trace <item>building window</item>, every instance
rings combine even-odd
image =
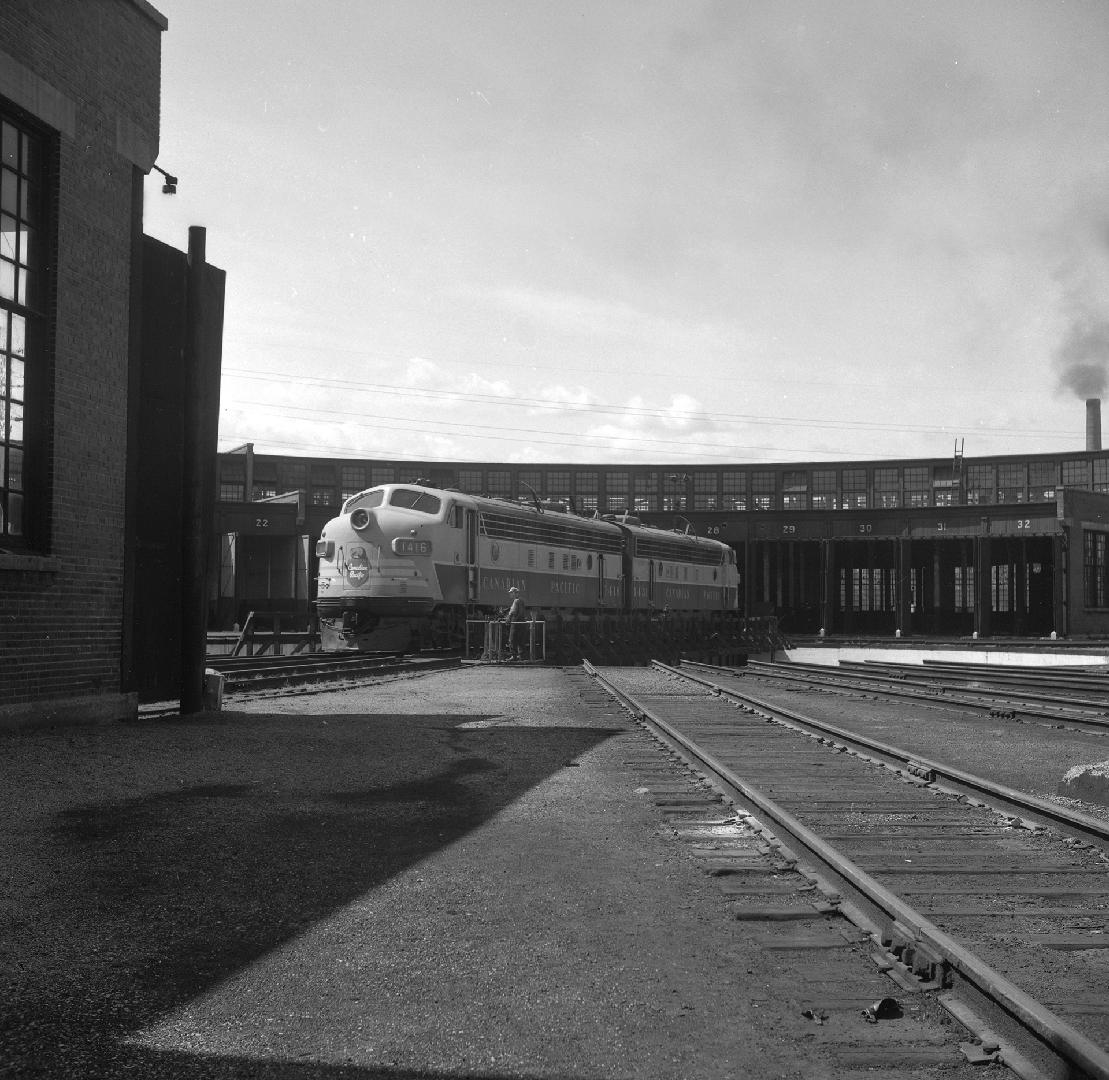
[[[483,489],[483,473],[479,470],[459,470],[458,475],[458,486],[461,491],[472,494],[480,493]]]
[[[627,472],[607,472],[605,476],[606,493],[610,495],[627,493],[629,489],[629,477]]]
[[[727,470],[722,472],[721,477],[723,495],[721,509],[736,510],[745,511],[747,507],[747,477],[745,472]]]
[[[253,476],[253,486],[250,498],[255,501],[276,496],[278,492],[277,487],[277,468],[272,462],[260,463],[256,461]]]
[[[395,482],[395,469],[391,467],[375,467],[370,469],[370,486],[374,487]]]
[[[351,466],[345,465],[340,467],[340,482],[341,500],[344,501],[363,490],[365,486],[365,469],[361,466]]]
[[[547,473],[547,496],[552,499],[561,500],[567,499],[571,492],[571,474],[567,471],[552,471]]]
[[[693,474],[694,509],[711,510],[716,510],[720,508],[719,499],[719,474],[714,471],[698,471]]]
[[[812,509],[825,510],[834,510],[839,508],[838,487],[838,479],[836,470],[822,469],[817,469],[812,471],[812,484],[813,494],[811,500]]]
[[[579,495],[577,499],[581,512],[591,514],[597,511],[598,507],[598,497],[594,493],[593,495]]]
[[[865,469],[843,469],[842,474],[842,491],[841,508],[846,509],[864,509],[868,508],[867,474]]]
[[[1023,464],[1000,464],[997,471],[997,499],[999,504],[1014,503],[1022,503],[1026,502],[1027,467]]]
[[[1055,500],[1058,483],[1058,468],[1055,462],[1031,462],[1028,468],[1029,502],[1050,502]]]
[[[894,611],[897,603],[897,576],[891,568],[842,568],[840,572],[840,602],[842,610],[863,611]]]
[[[997,612],[1007,612],[1015,610],[1015,599],[1013,585],[1015,576],[1011,572],[1009,563],[991,566],[991,573],[992,611]]]
[[[37,476],[45,470],[43,436],[39,434],[46,412],[46,360],[41,312],[43,307],[46,226],[45,211],[46,175],[43,140],[0,110],[0,547],[8,543],[17,548],[34,542],[33,515],[45,512],[45,507],[32,505],[37,485],[29,483],[32,468]]]
[[[598,490],[598,472],[578,472],[575,477],[575,488],[577,493],[582,494],[596,494]],[[594,508],[597,505],[594,499]]]
[[[519,498],[531,502],[536,495],[541,498],[546,496],[543,485],[543,473],[535,470],[521,470],[517,475],[517,494]]]
[[[973,612],[975,608],[975,570],[973,566],[955,566],[954,571],[954,611],[962,613]]]
[[[336,503],[335,477],[335,469],[328,465],[314,465],[310,468],[311,496],[311,504],[315,506],[330,506]]]
[[[606,506],[608,512],[620,512],[628,509],[629,474],[625,472],[607,472],[605,476],[606,494]]]
[[[305,464],[301,463],[291,463],[286,466],[285,472],[286,478],[285,491],[304,490],[307,485],[307,469]]]
[[[902,473],[905,505],[909,507],[925,507],[931,505],[932,501],[931,480],[931,470],[926,467],[906,467]]]
[[[894,509],[900,507],[900,471],[896,468],[875,468],[874,473],[874,503],[877,508],[886,509]]]
[[[488,470],[486,481],[486,490],[491,496],[508,498],[511,494],[512,486],[512,473],[506,470]]]
[[[971,465],[967,468],[966,477],[966,501],[968,505],[989,505],[994,503],[997,485],[996,478],[996,468],[992,465]]]
[[[1109,533],[1097,531],[1088,530],[1084,532],[1084,589],[1085,607],[1090,608],[1103,608],[1109,606],[1109,588],[1107,588],[1107,568],[1109,568]]]
[[[1077,460],[1073,461],[1063,461],[1062,466],[1062,483],[1063,487],[1090,488],[1090,463],[1085,460]]]
[[[688,489],[691,478],[689,474],[683,473],[664,473],[662,479],[662,506],[664,511],[683,511],[687,509],[690,501]]]
[[[1109,492],[1109,458],[1101,458],[1093,460],[1093,487],[1094,491],[1102,493]]]
[[[752,508],[759,511],[775,509],[776,475],[773,471],[755,471],[751,474]]]
[[[782,474],[782,508],[788,510],[807,510],[809,503],[808,493],[809,481],[809,475],[807,471],[787,471]]]
[[[244,502],[246,497],[245,466],[240,456],[221,461],[219,472],[218,499],[222,502]]]

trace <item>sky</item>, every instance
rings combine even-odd
[[[1109,391],[1109,6],[1101,0],[666,0],[318,0],[153,0],[165,17],[159,166],[179,178],[176,195],[163,195],[157,172],[146,179],[145,232],[184,250],[190,225],[205,226],[208,261],[227,272],[220,450],[251,441],[259,453],[425,460],[709,464],[933,457],[1083,450],[1086,397]]]

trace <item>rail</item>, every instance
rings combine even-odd
[[[1109,1053],[1066,1022],[829,843],[703,745],[655,711],[622,690],[590,664],[585,670],[634,716],[670,746],[675,747],[733,801],[754,807],[791,843],[804,849],[812,859],[846,885],[878,914],[878,922],[854,904],[841,904],[844,913],[886,947],[900,939],[900,951],[929,965],[934,958],[999,1005],[1028,1032],[1086,1077],[1109,1080]],[[780,717],[790,726],[800,723],[798,715],[781,716],[784,711],[703,679],[693,680],[713,694]],[[1034,1073],[1018,1048],[1008,1047],[1005,1060],[1027,1076]],[[822,724],[823,737],[830,735],[856,740],[855,736]],[[896,748],[870,741],[869,749],[897,753]],[[657,664],[678,678],[689,679],[689,674]],[[1005,791],[1007,802],[1022,793]],[[976,779],[961,773],[959,783]],[[1098,832],[1104,837],[1104,823],[1097,822]],[[992,785],[987,781],[980,788],[985,791]],[[914,756],[901,754],[903,761]]]

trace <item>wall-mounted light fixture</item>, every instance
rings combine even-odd
[[[177,190],[178,178],[168,173],[156,165],[152,165],[152,169],[161,174],[165,180],[162,189],[163,194],[175,194]]]

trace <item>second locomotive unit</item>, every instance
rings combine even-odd
[[[705,538],[640,525],[632,519],[585,517],[540,502],[530,505],[416,484],[381,485],[353,495],[322,531],[315,551],[319,559],[317,611],[324,650],[372,650],[407,646],[406,634],[440,642],[461,642],[465,619],[491,617],[509,602],[509,588],[519,588],[526,606],[536,614],[554,612],[567,616],[603,613],[669,612],[676,615],[736,611],[738,604],[738,571],[734,551],[725,544]]]

